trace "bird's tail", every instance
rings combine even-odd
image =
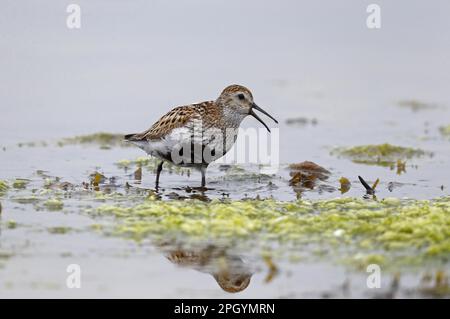
[[[136,133],[134,134],[128,134],[124,136],[124,140],[127,142],[131,143],[142,149],[150,155],[153,150],[151,143],[145,139],[145,135],[142,133]]]
[[[124,136],[125,141],[131,142],[139,140],[137,138],[138,134],[134,133],[132,134],[128,134]]]

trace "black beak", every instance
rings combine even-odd
[[[278,121],[273,117],[257,105],[254,102],[249,112],[249,115],[253,116],[256,119],[262,124],[264,125],[266,129],[270,132],[270,129],[253,110],[254,109],[259,111],[264,114],[270,118],[276,123],[278,124]]]

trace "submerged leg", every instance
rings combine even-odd
[[[207,166],[202,166],[201,169],[202,179],[201,186],[203,189],[206,185],[206,172]]]
[[[155,181],[156,189],[157,189],[159,185],[159,182],[160,174],[162,170],[164,161],[162,161],[158,164],[156,174],[156,183]]]

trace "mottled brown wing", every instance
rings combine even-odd
[[[125,136],[125,140],[130,141],[139,141],[160,139],[171,132],[174,129],[187,125],[189,121],[199,119],[203,121],[204,128],[208,128],[214,124],[218,117],[220,112],[219,108],[215,107],[214,101],[206,101],[200,103],[176,107],[157,121],[151,128],[144,132],[136,134],[129,134]]]
[[[186,124],[189,120],[196,112],[195,105],[188,105],[186,106],[180,106],[175,108],[160,118],[157,122],[153,124],[151,128],[144,132],[136,134],[131,134],[126,136],[125,139],[131,141],[135,141],[150,140],[159,139],[170,132],[174,129],[182,126]]]

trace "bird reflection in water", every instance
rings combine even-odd
[[[235,293],[243,291],[249,286],[251,278],[253,274],[247,264],[243,261],[241,257],[229,253],[226,248],[211,245],[201,248],[195,248],[185,249],[179,248],[165,249],[167,259],[178,266],[191,268],[201,272],[211,274],[221,288],[225,291],[231,293]]]

